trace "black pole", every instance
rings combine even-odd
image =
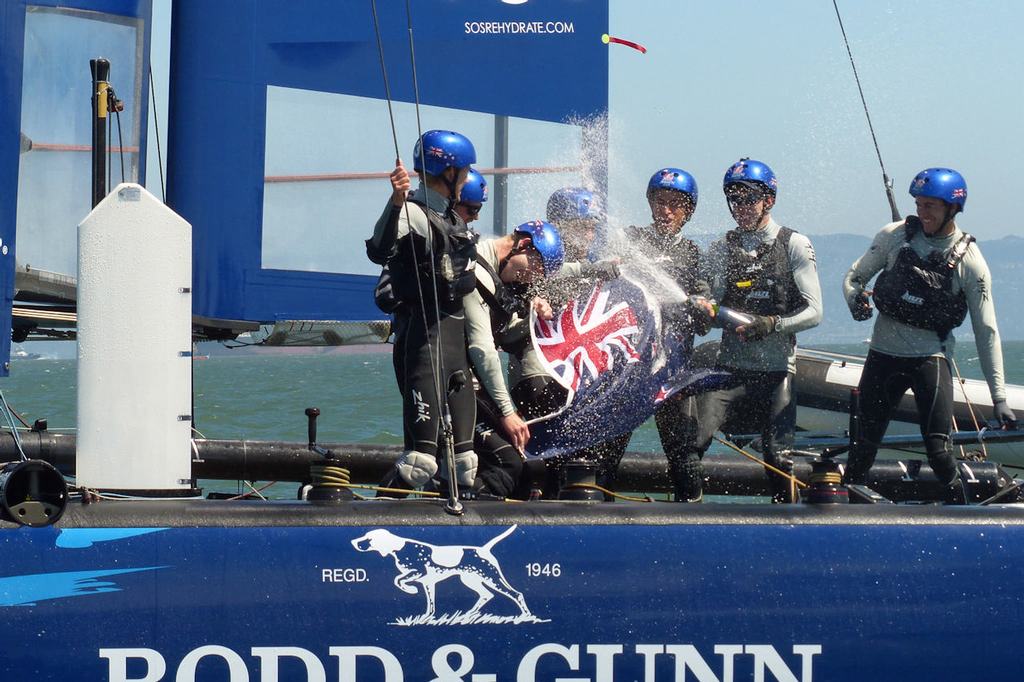
[[[106,197],[106,164],[108,97],[110,65],[109,60],[102,58],[90,60],[93,84],[92,110],[93,114],[92,127],[92,203],[94,207]]]

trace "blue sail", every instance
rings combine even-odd
[[[404,3],[376,3],[376,24],[373,3],[342,3],[335,0],[212,3],[196,0],[174,2],[168,162],[168,204],[194,226],[195,314],[216,320],[382,320],[370,296],[375,279],[361,245],[389,194],[386,179],[360,185],[351,201],[339,201],[342,191],[335,184],[293,188],[288,196],[272,180],[274,164],[291,169],[290,176],[324,173],[331,167],[363,172],[390,170],[395,154],[386,95],[397,106],[419,100],[422,129],[453,128],[458,120],[480,132],[465,131],[483,152],[495,123],[493,116],[562,123],[600,114],[607,109],[607,49],[600,36],[607,31],[608,4],[561,1],[525,4],[435,1],[416,3],[408,15]],[[396,131],[400,155],[410,156],[418,126],[408,124]],[[373,138],[383,143],[375,158],[354,159]],[[345,107],[364,107],[368,119],[348,120]],[[328,146],[335,152],[318,167],[315,155]],[[292,150],[302,149],[306,166],[294,163]],[[300,254],[289,260],[280,255],[287,247]],[[323,254],[334,250],[336,257],[325,266]],[[417,59],[413,74],[410,30]],[[367,194],[376,198],[354,210]],[[284,202],[284,208],[273,208],[271,198]],[[310,203],[329,208],[311,211]]]

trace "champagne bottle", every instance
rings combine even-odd
[[[738,327],[750,324],[754,320],[749,316],[730,308],[716,304],[712,304],[715,311],[715,317],[721,327],[734,330]]]
[[[703,301],[710,303],[715,313],[714,317],[718,326],[731,329],[750,324],[754,320],[750,316],[725,306],[721,306],[716,302],[700,297],[694,296],[690,298],[691,304]]]

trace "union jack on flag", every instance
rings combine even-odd
[[[553,320],[538,320],[534,330],[537,350],[542,354],[545,366],[561,385],[573,392],[578,390],[582,382],[595,380],[600,374],[614,367],[617,361],[627,363],[637,362],[640,358],[631,338],[639,332],[635,315],[627,302],[610,303],[608,291],[598,284],[587,297],[574,300]]]
[[[528,454],[549,457],[570,453],[635,429],[647,420],[661,402],[678,392],[690,394],[704,390],[722,379],[723,373],[709,368],[688,368],[693,345],[692,334],[674,332],[663,321],[664,313],[660,303],[647,297],[642,288],[624,273],[617,279],[601,283],[569,304],[548,321],[535,319],[532,327],[533,347],[549,376],[566,389],[565,403],[549,414],[530,423],[531,438],[527,445]]]
[[[966,196],[966,191],[962,188],[956,188],[952,193],[952,199],[962,199]]]

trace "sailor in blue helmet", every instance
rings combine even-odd
[[[651,213],[651,223],[640,226],[630,226],[625,232],[624,241],[632,251],[631,257],[639,257],[647,267],[669,277],[682,295],[704,300],[710,295],[709,285],[700,272],[700,250],[696,243],[683,235],[683,228],[694,214],[699,196],[696,180],[688,171],[667,166],[655,172],[647,183],[646,196]],[[678,483],[686,477],[682,445],[686,425],[687,405],[692,399],[679,393],[662,402],[655,411],[655,420],[661,441],[668,460],[670,477],[676,484],[676,500],[684,499]],[[613,491],[617,469],[631,436],[628,432],[583,452],[584,457],[598,462],[598,483],[605,488]],[[691,314],[686,306],[665,317],[667,324],[666,333],[674,335],[676,342],[692,348],[695,333],[704,335],[709,331],[708,316],[712,309],[705,301],[706,314]]]
[[[472,445],[475,404],[465,346],[464,298],[476,285],[475,261],[477,236],[454,209],[476,156],[472,142],[457,132],[431,129],[416,141],[414,149],[414,169],[421,174],[421,185],[410,194],[411,179],[399,158],[391,174],[392,196],[366,245],[370,261],[388,266],[394,295],[404,309],[405,323],[396,334],[393,358],[403,403],[404,453],[382,484],[392,488],[412,489],[424,485],[438,470],[438,459],[445,460],[446,443],[452,443],[458,484],[472,486],[478,461]]]
[[[615,260],[593,261],[587,257],[597,229],[605,220],[605,212],[596,194],[582,187],[564,187],[550,194],[546,209],[547,222],[555,226],[562,237],[565,263],[558,273],[536,284],[532,290],[557,309],[589,289],[596,281],[613,279],[620,274]],[[531,420],[547,414],[555,404],[561,405],[565,396],[559,385],[553,381],[531,345],[525,342],[517,347],[510,348],[508,372],[514,398]],[[551,390],[556,393],[553,397],[547,395]]]
[[[563,240],[565,262],[563,268],[533,285],[532,291],[555,308],[559,308],[592,288],[596,282],[609,280],[620,276],[616,260],[592,260],[591,245],[599,228],[605,221],[605,212],[597,194],[583,187],[565,187],[554,191],[547,202],[546,215],[549,223],[556,227]],[[550,375],[530,342],[529,329],[519,341],[506,343],[509,358],[508,373],[512,398],[527,419],[534,419],[549,413],[565,403],[566,391]],[[546,479],[545,483],[537,480],[538,485],[548,485],[548,495],[555,496],[555,477],[549,477],[545,467],[538,466],[523,479],[523,486],[532,485],[531,478]]]
[[[791,453],[795,428],[796,404],[792,393],[795,370],[796,333],[816,326],[823,316],[822,300],[813,247],[807,237],[776,223],[770,214],[777,197],[777,179],[765,163],[745,158],[730,166],[723,179],[723,191],[737,226],[709,247],[706,265],[713,301],[745,314],[752,321],[734,328],[723,325],[722,339],[714,366],[732,373],[736,385],[706,393],[696,399],[696,421],[683,440],[681,451],[689,477],[676,483],[681,495],[688,499],[701,499],[702,477],[692,475],[699,470],[695,463],[702,457],[719,428],[728,433],[761,433],[765,461],[783,474],[768,470],[773,503],[797,501],[797,495],[791,477],[793,466]]]
[[[598,228],[605,219],[604,210],[597,196],[591,191],[581,187],[564,187],[552,193],[548,200],[546,210],[547,221],[558,227],[564,240],[567,262],[582,262],[587,260],[591,245]]]
[[[477,419],[474,448],[480,458],[476,490],[500,497],[521,496],[528,486],[519,486],[523,468],[523,454],[530,436],[529,429],[510,394],[499,349],[519,348],[530,339],[529,323],[531,306],[544,319],[552,318],[552,309],[544,299],[532,296],[531,283],[556,275],[564,263],[563,240],[558,230],[548,222],[538,220],[520,224],[509,235],[481,242],[478,246],[478,278],[482,284],[466,298],[465,307],[468,351],[477,381]]]
[[[634,240],[653,258],[668,256],[666,268],[678,285],[704,313],[694,311],[686,317],[675,317],[675,333],[692,347],[695,334],[706,335],[710,327],[706,318],[712,311],[706,300],[711,294],[705,274],[700,271],[701,253],[696,243],[682,235],[683,228],[692,217],[698,204],[698,187],[695,179],[688,171],[669,167],[655,172],[650,178],[646,194],[653,221],[649,226],[633,228],[627,236]],[[695,473],[684,446],[685,436],[692,428],[695,397],[679,393],[663,402],[655,412],[655,421],[667,460],[675,501],[692,501],[692,491],[685,490],[685,483],[695,477],[699,480],[702,473],[698,459]]]
[[[483,204],[487,202],[489,190],[485,178],[477,170],[470,168],[467,174],[467,179],[460,192],[459,199],[454,209],[463,219],[468,224],[478,219]]]
[[[861,438],[851,451],[844,482],[869,485],[869,472],[892,411],[908,388],[913,391],[929,463],[940,481],[948,485],[950,503],[967,503],[967,497],[950,444],[954,398],[950,367],[956,342],[952,332],[970,315],[981,367],[989,385],[996,420],[1005,428],[1015,428],[1016,418],[1006,402],[1001,343],[996,319],[990,271],[974,239],[960,230],[954,217],[963,211],[967,196],[966,182],[959,172],[945,168],[928,168],[913,178],[909,192],[915,198],[916,214],[885,226],[875,237],[868,251],[855,262],[843,280],[843,291],[855,320],[867,320],[872,314],[871,298],[879,312],[872,332],[870,348],[859,384],[862,419]],[[877,272],[878,277],[871,292],[866,287]]]

